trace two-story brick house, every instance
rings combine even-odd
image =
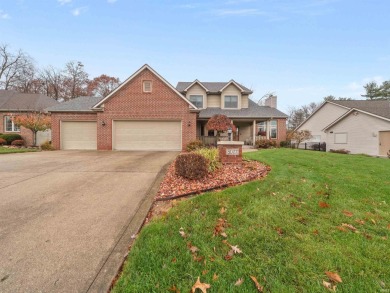
[[[233,139],[245,142],[247,144],[253,144],[261,132],[264,138],[274,140],[278,143],[286,139],[286,123],[287,115],[276,109],[276,96],[272,96],[266,100],[264,106],[260,106],[249,98],[253,92],[246,87],[232,80],[228,82],[202,82],[196,80],[193,82],[179,82],[176,87],[180,92],[200,110],[197,121],[197,136],[207,143],[211,143],[215,140],[209,136],[215,137],[215,132],[206,129],[206,124],[209,118],[216,114],[222,114],[232,119],[233,122],[237,129]]]
[[[222,113],[230,117],[239,129],[237,139],[253,139],[257,134],[258,128],[257,124],[263,122],[267,125],[276,124],[276,135],[273,139],[279,141],[285,139],[285,122],[287,116],[277,110],[267,106],[262,108],[249,99],[250,90],[233,81],[226,83],[202,83],[198,81],[191,83],[181,83],[175,88],[147,64],[134,73],[117,88],[104,98],[88,97],[81,97],[47,109],[52,115],[52,141],[55,148],[60,149],[132,150],[184,150],[187,144],[198,137],[208,135],[204,125],[213,114]]]

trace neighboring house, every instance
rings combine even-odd
[[[0,133],[6,134],[13,133],[21,135],[25,142],[29,146],[33,144],[33,135],[31,130],[21,127],[15,125],[12,120],[12,116],[16,116],[22,114],[34,112],[42,112],[46,108],[58,104],[58,102],[51,98],[42,94],[37,94],[21,93],[11,90],[0,90]],[[37,145],[38,145],[48,140],[49,142],[51,139],[51,130],[37,133]]]
[[[232,119],[233,124],[237,127],[237,131],[234,135],[234,139],[250,144],[254,144],[255,140],[259,138],[259,133],[264,134],[264,138],[274,140],[279,143],[286,140],[286,123],[287,115],[276,109],[276,96],[272,96],[265,101],[265,106],[260,106],[248,97],[254,92],[233,80],[226,82],[202,82],[196,80],[192,82],[179,82],[176,87],[180,92],[200,110],[197,122],[197,137],[207,142],[209,137],[217,134],[213,131],[206,130],[206,124],[209,118],[216,114],[222,114]]]
[[[249,132],[244,137],[254,137],[251,133],[251,127],[257,128],[256,123],[270,121],[276,121],[276,140],[285,139],[285,127],[286,115],[269,107],[260,107],[247,98],[251,91],[233,81],[226,83],[215,83],[218,88],[211,91],[205,86],[205,92],[213,93],[214,99],[207,99],[206,93],[201,101],[188,97],[182,92],[188,88],[194,93],[198,83],[182,89],[174,87],[148,65],[144,65],[117,88],[104,98],[88,97],[81,97],[58,105],[48,109],[52,118],[52,142],[54,147],[58,149],[137,150],[184,150],[188,143],[204,133],[204,125],[211,114],[226,113],[241,130]],[[259,114],[255,109],[264,111]]]
[[[313,112],[314,113],[295,129],[298,130],[310,130],[314,138],[310,141],[325,142],[327,151],[331,149],[344,149],[348,150],[352,153],[363,153],[375,156],[386,156],[390,148],[390,101],[386,100],[351,100],[341,101],[338,100],[325,102]]]

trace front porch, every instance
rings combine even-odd
[[[276,139],[277,137],[276,125],[272,125],[274,120],[268,119],[269,120],[261,119],[240,119],[233,120],[232,118],[232,122],[237,128],[235,132],[233,132],[233,141],[240,141],[244,142],[244,145],[250,146],[254,146],[256,141],[262,139]],[[218,138],[216,131],[206,129],[207,120],[197,120],[197,139],[201,140],[205,145],[216,146]],[[228,141],[228,134],[229,133],[225,132],[220,134],[219,141]]]

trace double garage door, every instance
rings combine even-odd
[[[114,121],[112,132],[112,146],[113,150],[181,150],[181,121]],[[63,121],[61,124],[61,148],[65,150],[97,150],[97,122],[85,121]]]

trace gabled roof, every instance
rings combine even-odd
[[[95,110],[100,110],[102,104],[113,96],[117,92],[128,83],[143,71],[147,69],[148,70],[150,71],[165,84],[170,88],[177,94],[179,98],[183,99],[186,103],[188,103],[190,107],[196,110],[198,108],[194,105],[188,100],[174,87],[160,75],[153,69],[147,64],[143,66],[127,79],[118,87],[109,94],[103,99],[91,108]]]
[[[383,117],[388,118],[390,119],[390,101],[388,100],[340,100],[331,101],[333,102],[333,103],[350,108],[358,109],[367,112]]]
[[[299,129],[303,125],[310,119],[327,103],[335,105],[346,109],[348,111],[340,117],[343,117],[349,113],[351,109],[358,110],[376,115],[382,117],[390,119],[390,101],[386,100],[333,100],[331,101],[326,101],[321,104],[313,113],[298,126],[294,129]]]
[[[41,94],[21,93],[11,90],[0,90],[0,111],[42,111],[46,108],[60,103],[55,100],[45,95]]]
[[[234,110],[229,109],[229,110],[218,108],[207,108],[200,111],[199,116],[200,119],[204,118],[205,119],[211,118],[212,116],[217,114],[221,114],[233,119],[236,118],[249,118],[253,119],[270,118],[287,118],[288,116],[282,112],[274,108],[267,106],[260,106],[256,103],[250,99],[248,99],[248,108],[245,108]]]
[[[176,88],[179,92],[184,93],[194,84],[197,83],[201,85],[206,91],[206,92],[213,93],[219,93],[225,88],[229,85],[233,83],[243,94],[250,94],[254,93],[251,90],[244,86],[238,83],[233,80],[231,80],[227,82],[201,82],[197,80],[193,81],[195,82],[178,82]]]
[[[342,115],[334,121],[325,127],[323,130],[324,131],[328,130],[330,128],[335,125],[348,116],[352,113],[358,113],[358,112],[381,119],[385,120],[390,122],[390,118],[388,118],[369,112],[354,108],[351,108],[350,110]]]
[[[92,111],[92,107],[97,104],[97,103],[103,99],[102,97],[98,97],[82,96],[84,97],[79,97],[59,104],[45,109],[49,112],[94,112],[96,111]]]

